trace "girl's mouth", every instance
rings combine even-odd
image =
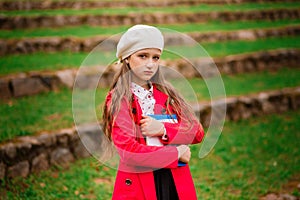
[[[150,75],[154,73],[151,71],[144,71],[145,74]]]

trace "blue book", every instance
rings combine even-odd
[[[179,168],[181,166],[186,166],[186,163],[179,161],[178,160],[178,164]]]
[[[159,114],[161,115],[153,114],[149,114],[151,115],[147,115],[161,122],[175,123],[179,123],[178,122],[176,114],[169,115],[167,114]]]
[[[162,115],[155,114],[151,114],[147,116],[149,116],[161,122],[174,123],[178,123],[177,117],[176,114],[169,115],[167,114],[160,114]],[[152,146],[150,145],[157,146],[162,146],[161,142],[160,141],[157,137],[147,137],[147,145]],[[178,166],[185,166],[186,164],[186,163],[179,161],[178,162]]]

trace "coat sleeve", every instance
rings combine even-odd
[[[129,109],[129,104],[126,100],[122,100],[121,103],[120,111],[114,116],[114,120],[112,124],[112,139],[117,149],[119,155],[122,162],[128,165],[155,168],[176,168],[178,161],[178,152],[175,146],[163,146],[162,147],[148,146],[139,142],[137,139],[137,129],[140,129],[135,124],[131,115],[131,111]],[[109,100],[107,104],[110,104]]]
[[[193,144],[200,143],[202,140],[204,136],[204,131],[202,126],[196,118],[197,117],[193,116],[192,117],[191,121],[190,121],[186,119],[179,119],[178,123],[164,123],[166,130],[167,138],[163,140],[162,138],[161,141],[164,145],[168,144]]]

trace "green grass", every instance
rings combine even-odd
[[[101,35],[105,35],[107,36],[121,33],[127,30],[130,26],[121,26],[109,27],[91,26],[83,25],[81,26],[72,27],[54,28],[23,29],[5,30],[1,30],[0,34],[0,38],[8,39],[9,38],[35,37],[55,36],[66,37],[70,36],[77,37],[87,37]],[[300,25],[300,20],[278,20],[273,22],[269,21],[263,21],[246,21],[242,23],[240,22],[228,22],[226,23],[218,21],[213,21],[206,23],[199,23],[176,25],[156,25],[156,26],[173,30],[180,32],[186,33],[193,32],[200,32],[223,31],[230,31],[244,29],[254,29],[271,28],[275,28],[290,25]]]
[[[270,192],[279,192],[283,186],[290,180],[299,175],[299,170],[300,160],[298,154],[300,150],[299,144],[300,136],[300,124],[299,111],[295,111],[279,115],[272,115],[261,117],[257,117],[237,122],[226,122],[222,134],[213,150],[208,156],[203,159],[198,159],[197,155],[201,145],[195,145],[191,146],[192,156],[190,163],[190,167],[197,191],[198,199],[256,199]],[[68,169],[58,169],[54,167],[50,170],[43,172],[38,175],[31,175],[26,179],[22,178],[13,180],[7,180],[3,182],[0,188],[0,194],[5,199],[59,199],[63,198],[72,199],[89,198],[103,200],[110,199],[113,189],[113,184],[116,172],[115,170],[104,166],[97,166],[97,161],[92,158],[77,161]],[[291,193],[299,197],[299,192],[295,189]]]
[[[72,112],[72,91],[63,88],[60,92],[50,92],[33,96],[26,97],[19,99],[13,99],[8,103],[0,102],[0,141],[11,139],[17,136],[34,134],[44,130],[54,131],[58,129],[71,127],[74,123]],[[300,70],[296,69],[289,69],[285,68],[275,72],[268,72],[245,74],[234,76],[223,76],[227,96],[240,95],[246,95],[250,93],[255,93],[261,91],[277,89],[288,87],[300,86]],[[80,118],[81,122],[93,121],[92,114],[96,110],[98,119],[101,115],[102,109],[102,104],[108,89],[99,89],[96,93],[96,101],[94,106],[89,100],[92,98],[89,90],[83,91],[76,94],[80,94],[78,104],[78,113],[82,113]],[[209,100],[210,98],[208,90],[203,80],[199,79],[188,79],[193,89],[196,93],[196,96],[200,101]],[[185,92],[186,88],[174,84],[178,89],[180,91]],[[210,84],[214,84],[213,78],[206,81]],[[195,99],[188,99],[189,101],[193,101]]]
[[[38,175],[33,175],[26,179],[20,180],[22,179],[9,180],[2,184],[0,188],[0,195],[5,199],[77,199],[110,199],[113,189],[113,184],[115,175],[115,171],[105,166],[101,166],[93,158],[89,158],[77,161],[67,169],[63,169],[54,167],[50,170],[43,172]]]
[[[220,138],[212,154],[203,160],[193,159],[191,167],[197,190],[198,188],[199,199],[258,199],[258,197],[271,191],[279,191],[282,185],[286,183],[293,175],[299,175],[299,170],[300,160],[298,154],[299,153],[300,125],[299,111],[281,115],[253,118],[250,120],[244,120],[237,123],[227,122]]]
[[[182,57],[180,56],[185,56],[185,58],[195,58],[207,55],[205,51],[207,51],[210,56],[215,57],[221,57],[223,56],[237,54],[282,48],[300,48],[300,35],[295,37],[287,37],[277,38],[259,39],[255,41],[232,41],[213,43],[202,43],[200,48],[191,46],[173,46],[165,49],[165,51],[162,56],[162,59],[177,59]],[[0,75],[5,75],[15,73],[25,72],[39,70],[47,70],[51,71],[69,68],[79,68],[81,64],[89,54],[85,53],[56,52],[58,53],[36,53],[32,54],[10,55],[4,57],[0,57]],[[92,54],[93,59],[88,59],[92,62],[87,65],[93,65],[102,63],[102,65],[106,65],[116,60],[115,56],[115,52],[105,52],[107,53]]]
[[[240,11],[259,10],[274,9],[291,8],[295,8],[300,7],[300,2],[281,2],[279,3],[251,3],[237,4],[215,5],[210,5],[204,4],[192,6],[167,7],[160,7],[162,8],[152,7],[141,8],[133,7],[129,7],[125,9],[123,8],[102,8],[86,9],[74,10],[70,9],[50,10],[32,10],[6,11],[2,11],[2,16],[43,16],[66,15],[99,15],[106,14],[110,15],[119,14],[140,13],[151,13],[155,12],[174,13],[181,13],[202,12],[225,11]]]
[[[184,58],[189,59],[204,57],[208,55],[212,57],[224,57],[224,56],[240,54],[247,53],[262,51],[272,50],[280,48],[300,48],[299,36],[294,37],[284,37],[280,38],[274,37],[275,38],[258,39],[254,41],[239,40],[237,41],[231,41],[212,43],[200,43],[193,46],[173,46],[165,47],[165,52],[162,56],[163,59],[176,59],[184,57]]]
[[[32,54],[10,55],[5,57],[1,57],[0,60],[1,66],[1,70],[0,74],[4,75],[6,74],[23,72],[43,70],[55,71],[56,70],[70,68],[75,68],[73,67],[79,68],[81,64],[87,56],[87,53],[82,53],[60,52],[55,53],[36,53]]]
[[[32,135],[30,134],[38,133],[44,130],[55,130],[63,128],[73,127],[74,121],[72,111],[72,91],[68,89],[63,89],[58,92],[52,92],[41,94],[34,96],[25,97],[21,99],[14,99],[7,103],[1,102],[1,116],[0,141],[7,139],[11,139],[17,136]],[[102,89],[97,92],[95,105],[88,105],[84,104],[86,99],[88,100],[89,91],[82,91],[80,96],[82,101],[80,105],[86,112],[89,109],[97,110],[98,117],[100,117],[100,112],[102,103],[107,93],[107,89]],[[91,121],[92,116],[86,115],[85,116],[84,120]]]
[[[234,96],[247,95],[253,93],[257,93],[261,91],[265,91],[284,88],[287,87],[295,87],[300,85],[300,80],[299,80],[300,71],[297,69],[293,69],[283,68],[275,72],[271,72],[267,71],[256,73],[251,73],[236,75],[222,75],[222,80],[223,80],[227,96]],[[192,78],[194,79],[188,79],[193,89],[196,93],[197,98],[199,101],[206,100],[210,99],[210,95],[206,85],[202,79]],[[207,85],[209,85],[214,89],[214,83],[220,83],[215,78],[211,78],[206,80]],[[176,83],[172,83],[179,89],[182,87],[180,85],[176,85]],[[181,88],[183,94],[186,89]],[[216,86],[215,90],[218,90],[219,86]]]

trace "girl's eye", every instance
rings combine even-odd
[[[144,54],[138,56],[141,58],[146,58],[146,55],[142,55]]]
[[[155,60],[159,60],[161,58],[158,56],[154,56],[153,59]]]

